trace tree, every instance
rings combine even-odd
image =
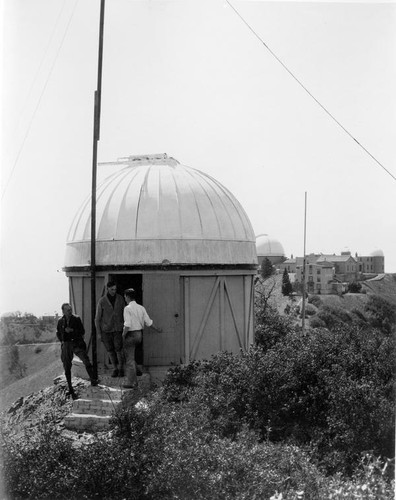
[[[293,288],[289,278],[289,275],[286,269],[287,268],[285,268],[282,279],[282,294],[285,296],[287,296],[291,294],[293,290]]]
[[[268,278],[274,274],[274,268],[270,260],[266,257],[262,261],[260,269],[260,273],[263,279],[267,279]]]

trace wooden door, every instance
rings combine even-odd
[[[227,351],[237,353],[247,349],[253,335],[253,283],[252,276],[237,275],[233,276],[192,276],[183,278],[185,347],[184,352],[184,363],[197,359],[208,359],[214,354],[220,351]]]
[[[181,363],[182,349],[182,341],[180,331],[181,312],[180,309],[180,294],[179,275],[162,273],[158,274],[147,274],[143,276],[143,304],[154,324],[162,329],[162,333],[158,333],[149,328],[145,328],[144,333],[144,366],[168,366]]]

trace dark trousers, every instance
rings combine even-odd
[[[93,368],[91,362],[87,353],[87,348],[84,340],[82,339],[77,341],[70,341],[62,342],[61,351],[61,358],[63,365],[67,382],[68,382],[69,388],[71,388],[71,372],[73,357],[75,355],[79,357],[84,364],[88,374],[92,381],[93,375]]]
[[[143,331],[142,334],[142,339],[140,343],[136,344],[135,349],[135,361],[137,365],[141,365],[145,364],[143,362]]]

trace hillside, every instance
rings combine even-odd
[[[17,378],[15,374],[10,374],[8,366],[9,354],[9,348],[3,347],[0,350],[0,373],[1,379],[0,402],[0,410],[2,411],[12,404],[18,398],[40,390],[53,384],[53,379],[64,372],[60,358],[60,343],[56,344],[24,345],[17,346],[18,350],[20,363],[26,367],[26,375],[22,378]]]

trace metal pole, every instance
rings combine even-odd
[[[306,224],[307,202],[307,192],[305,192],[305,199],[304,222],[304,235],[303,258],[303,271],[302,275],[303,277],[302,290],[303,294],[302,303],[302,332],[303,336],[305,333],[305,312],[306,290]]]
[[[93,139],[92,179],[91,212],[91,320],[92,358],[94,378],[98,379],[97,354],[97,344],[95,323],[96,301],[96,193],[97,171],[97,156],[98,142],[100,138],[100,124],[101,102],[102,70],[103,48],[104,16],[105,4],[105,0],[101,0],[100,14],[99,37],[98,62],[97,89],[94,95],[94,116]]]

